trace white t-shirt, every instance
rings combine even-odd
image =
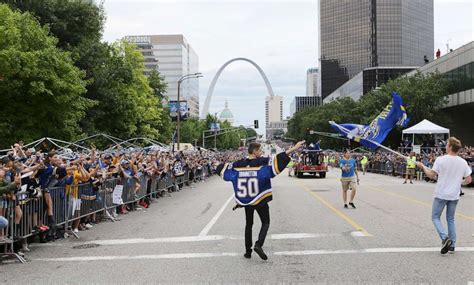
[[[445,155],[436,159],[432,169],[438,174],[437,184],[435,189],[434,196],[436,198],[447,200],[458,200],[460,196],[461,185],[464,177],[471,175],[472,171],[466,161],[462,158],[458,156]]]

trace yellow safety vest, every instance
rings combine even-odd
[[[412,169],[416,168],[416,156],[411,156],[413,157],[409,157],[407,160],[407,168]]]
[[[364,165],[368,163],[368,158],[365,156],[364,155],[361,161],[361,164]]]

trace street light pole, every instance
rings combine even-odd
[[[177,111],[178,109],[177,116],[177,149],[179,152],[180,148],[180,122],[181,112],[180,105],[181,107],[180,100],[180,87],[182,82],[187,79],[203,77],[201,73],[195,73],[193,74],[188,74],[183,76],[178,80],[177,85]]]

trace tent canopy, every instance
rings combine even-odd
[[[450,130],[446,128],[437,125],[428,120],[424,119],[424,120],[413,126],[402,131],[403,134],[449,134]]]

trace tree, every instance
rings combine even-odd
[[[86,96],[97,101],[97,105],[90,109],[82,123],[89,133],[104,132],[115,136],[127,138],[137,136],[143,136],[156,139],[159,137],[160,118],[163,111],[159,104],[159,100],[150,86],[150,81],[143,75],[144,67],[142,54],[136,50],[134,46],[124,41],[118,41],[111,45],[105,44],[96,45],[100,49],[94,57],[101,62],[90,71],[95,81],[90,85]]]
[[[161,110],[159,121],[157,126],[159,133],[158,140],[166,143],[170,141],[173,131],[170,114],[169,108],[163,104],[169,99],[165,96],[167,88],[167,84],[161,76],[159,72],[155,70],[152,70],[148,77],[148,83],[153,93],[158,99],[158,103],[157,108]]]
[[[363,96],[360,100],[356,102],[349,98],[342,98],[324,105],[307,109],[301,112],[296,113],[294,117],[289,121],[289,136],[298,139],[304,138],[308,140],[312,141],[322,138],[322,147],[327,148],[347,147],[347,143],[337,141],[330,138],[324,138],[309,134],[306,129],[311,129],[324,132],[334,132],[328,123],[329,119],[341,123],[369,124],[383,109],[391,100],[391,94],[394,90],[399,93],[403,99],[411,125],[415,124],[424,119],[436,121],[443,121],[448,119],[445,117],[441,117],[439,111],[446,102],[447,90],[448,86],[446,81],[442,79],[439,73],[423,74],[419,72],[411,76],[403,76],[389,81],[378,89],[370,92]],[[384,142],[384,144],[394,147],[399,144],[401,137],[399,129],[394,129]]]
[[[51,34],[58,38],[58,47],[71,51],[75,48],[87,43],[99,42],[101,38],[105,19],[104,9],[102,4],[95,4],[91,1],[78,1],[40,0],[42,1],[30,0],[15,1],[7,0],[0,0],[0,1],[8,4],[13,8],[25,12],[29,12],[36,17],[41,24],[49,27]]]
[[[0,82],[0,125],[0,141],[4,142],[3,146],[16,140],[32,140],[44,136],[52,136],[64,139],[72,139],[80,130],[77,122],[84,116],[86,110],[93,105],[93,101],[80,97],[85,91],[84,73],[74,66],[69,52],[62,51],[56,47],[57,39],[48,35],[48,28],[40,26],[37,20],[29,13],[14,12],[6,5],[0,3],[0,67],[2,80]]]
[[[346,97],[320,106],[309,108],[295,114],[293,118],[289,120],[288,129],[288,137],[298,139],[304,139],[310,142],[314,142],[320,139],[322,140],[321,145],[324,148],[344,147],[348,144],[342,141],[316,135],[312,135],[308,132],[311,130],[322,132],[335,132],[328,123],[330,120],[341,123],[343,122],[360,123],[362,115],[357,110],[357,102],[351,99]]]

